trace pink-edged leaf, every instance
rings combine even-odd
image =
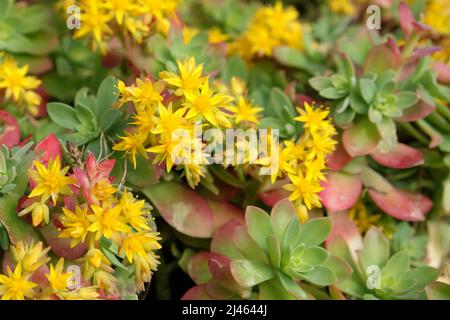
[[[206,285],[198,285],[190,289],[182,296],[181,300],[212,300],[212,299],[206,292]]]
[[[349,162],[352,160],[352,157],[348,154],[343,145],[341,139],[340,139],[337,145],[335,150],[327,159],[327,165],[330,169],[334,171],[338,171],[342,168]]]
[[[400,143],[398,143],[393,149],[381,147],[379,146],[371,155],[374,160],[380,164],[389,168],[402,169],[418,166],[424,163],[424,157],[422,152],[407,145]]]
[[[393,69],[397,69],[401,65],[402,59],[401,55],[398,50],[389,43],[385,43],[373,47],[369,52],[366,57],[363,68],[365,73],[374,72],[378,74],[386,70]]]
[[[421,59],[421,58],[432,54],[441,50],[442,48],[438,46],[431,46],[429,47],[422,47],[415,49],[411,55],[408,59],[408,62],[416,61]]]
[[[8,112],[4,110],[0,110],[0,146],[4,144],[9,148],[16,146],[20,141],[20,130],[19,125],[16,119],[13,115]]]
[[[230,220],[234,220],[243,224],[245,223],[244,216],[244,211],[240,208],[232,204],[227,202],[210,200],[206,200],[209,207],[213,213],[214,223],[214,232]]]
[[[362,189],[362,184],[358,175],[353,175],[337,172],[330,172],[327,176],[327,180],[322,182],[321,186],[325,189],[319,193],[320,198],[323,205],[328,211],[333,212],[346,210],[352,207],[358,199]]]
[[[195,192],[187,187],[173,182],[162,182],[142,190],[145,196],[150,199],[153,204],[157,209],[165,220],[168,223],[178,231],[192,237],[203,238],[209,238],[213,235],[214,221],[213,214],[208,206],[207,202]]]
[[[233,235],[237,227],[244,225],[240,222],[235,220],[230,220],[220,227],[214,234],[213,238],[211,242],[211,251],[215,253],[226,255],[232,259],[242,258],[243,256],[239,249],[235,244],[233,240]]]
[[[402,2],[399,5],[399,7],[398,12],[400,25],[403,32],[406,36],[408,36],[413,32],[414,28],[413,22],[415,22],[416,21],[410,9],[406,3]]]
[[[216,258],[220,255],[210,252],[200,252],[190,257],[188,264],[188,273],[192,280],[197,284],[203,284],[208,282],[212,277],[212,275],[209,269],[208,263],[210,258]]]
[[[448,85],[450,84],[450,67],[447,65],[443,63],[437,62],[433,62],[431,66],[432,66],[432,68],[437,74],[437,80],[441,83]]]
[[[342,142],[345,149],[348,154],[353,157],[361,156],[369,154],[374,151],[378,144],[380,137],[376,126],[372,123],[366,118],[362,118],[351,127],[345,130],[343,134]]]
[[[374,190],[369,190],[370,197],[381,210],[395,218],[406,221],[421,221],[425,220],[425,215],[430,211],[433,204],[429,198],[419,193],[414,193],[394,188],[390,192],[386,193],[378,192]]]
[[[231,271],[231,261],[228,257],[219,255],[215,257],[210,259],[208,264],[214,280],[216,281],[222,286],[231,292],[235,293],[239,293],[245,289],[237,283],[234,278]]]
[[[431,105],[422,99],[420,99],[415,105],[405,110],[404,111],[402,116],[395,119],[398,121],[405,122],[413,122],[417,121],[426,117],[430,114],[435,110],[435,106]]]
[[[45,138],[40,141],[35,147],[35,151],[38,156],[39,161],[45,164],[47,164],[50,159],[54,159],[58,156],[62,161],[62,149],[60,144],[58,140],[55,135],[52,133]]]
[[[278,202],[285,198],[289,197],[289,193],[285,190],[280,188],[281,189],[276,189],[260,193],[259,196],[262,202],[266,205],[270,207],[272,207]]]
[[[354,221],[349,218],[347,211],[342,211],[340,212],[335,212],[329,215],[331,219],[332,223],[332,229],[325,243],[326,247],[337,237],[341,237],[348,245],[351,252],[355,252],[361,249],[363,244],[361,235]]]
[[[73,260],[77,259],[83,256],[87,251],[87,243],[80,243],[72,249],[70,245],[71,240],[67,238],[59,238],[58,236],[60,233],[58,229],[60,223],[57,219],[55,222],[52,218],[49,224],[39,229],[42,235],[46,242],[51,248],[51,250],[56,256],[64,258],[64,259]],[[58,227],[54,224],[58,224]]]

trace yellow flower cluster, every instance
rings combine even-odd
[[[332,11],[339,14],[348,15],[354,15],[356,12],[356,8],[352,1],[353,0],[327,0],[327,3],[331,11]]]
[[[103,54],[108,50],[107,42],[120,31],[125,38],[130,34],[137,43],[141,43],[143,39],[149,35],[153,26],[156,31],[167,35],[170,28],[170,19],[175,18],[175,11],[180,0],[73,0],[63,0],[59,5],[66,10],[71,5],[77,5],[80,9],[80,28],[75,31],[74,38],[90,37],[92,41],[92,45],[94,49],[99,48]]]
[[[134,265],[137,289],[144,290],[144,282],[149,282],[152,274],[156,270],[159,263],[158,258],[154,251],[161,248],[158,233],[152,231],[148,223],[150,208],[143,200],[136,200],[129,191],[120,192],[107,178],[97,180],[89,189],[91,201],[74,205],[75,207],[71,210],[57,202],[59,195],[71,196],[76,188],[76,179],[67,175],[69,167],[61,168],[59,157],[54,160],[49,160],[47,167],[38,161],[34,161],[34,169],[29,169],[29,176],[36,184],[28,197],[33,198],[40,197],[39,201],[33,203],[19,213],[19,217],[31,212],[34,226],[49,222],[49,208],[46,202],[51,198],[53,207],[57,208],[61,206],[62,214],[57,217],[63,226],[60,230],[59,237],[70,239],[70,244],[72,248],[80,244],[87,246],[87,253],[76,262],[83,266],[82,270],[84,281],[91,281],[96,286],[109,294],[117,294],[116,280],[110,259],[103,254],[100,240],[104,239],[111,242],[110,248],[114,253],[127,260],[130,265]],[[52,214],[56,214],[54,209]]]
[[[450,8],[447,0],[428,0],[426,10],[422,20],[426,24],[430,26],[437,31],[445,35],[450,35]]]
[[[8,262],[6,266],[5,274],[0,274],[0,296],[2,300],[46,299],[96,299],[99,295],[95,286],[88,286],[71,289],[69,289],[72,282],[73,272],[64,272],[64,258],[59,259],[56,265],[49,263],[50,259],[48,255],[50,247],[44,249],[42,242],[26,244],[20,240],[16,245],[11,245],[10,251],[7,254]]]
[[[284,189],[291,192],[289,199],[294,203],[297,209],[300,218],[303,222],[308,218],[307,209],[322,207],[318,193],[323,190],[320,183],[325,180],[326,157],[334,151],[336,142],[332,137],[337,133],[329,118],[327,118],[329,111],[321,108],[315,109],[305,102],[304,109],[298,108],[300,115],[294,119],[304,123],[304,133],[296,142],[285,140],[279,149],[279,171],[272,173],[272,183],[279,176],[287,175],[291,183],[284,186]]]
[[[283,46],[287,46],[299,49],[303,49],[303,33],[302,26],[297,20],[299,15],[296,9],[292,7],[283,8],[283,4],[279,1],[273,6],[265,6],[257,10],[254,16],[245,30],[236,41],[230,44],[229,51],[232,54],[238,54],[247,59],[255,57],[272,56],[274,47]]]
[[[6,99],[10,99],[14,102],[17,103],[19,108],[26,109],[30,114],[35,115],[38,113],[38,107],[41,102],[41,96],[34,91],[41,83],[41,81],[35,77],[27,75],[30,66],[26,65],[20,67],[16,61],[11,57],[5,55],[4,53],[0,52],[0,90],[4,89]]]
[[[203,75],[203,65],[196,65],[194,57],[178,62],[178,73],[164,71],[159,74],[161,80],[153,82],[149,79],[137,80],[136,84],[128,87],[122,82],[118,84],[121,105],[131,102],[135,110],[133,126],[132,130],[126,133],[112,149],[119,151],[123,151],[126,155],[130,155],[134,168],[136,168],[136,155],[139,154],[145,158],[151,153],[155,154],[154,163],[165,162],[167,173],[175,166],[184,172],[190,186],[194,188],[205,174],[204,164],[206,160],[202,151],[204,147],[200,137],[195,136],[195,124],[201,122],[201,128],[210,128],[225,129],[241,123],[258,124],[257,114],[261,109],[255,107],[241,95],[235,105],[233,96],[222,90],[216,90],[210,86],[209,78]]]

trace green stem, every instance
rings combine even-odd
[[[422,119],[421,119],[416,122],[419,127],[431,138],[430,147],[431,148],[438,146],[442,141],[442,135],[429,124],[426,120]]]
[[[403,50],[402,55],[403,58],[408,58],[411,54],[417,43],[419,39],[419,34],[417,33],[413,33],[411,37],[408,40]]]
[[[437,103],[437,105],[436,110],[443,116],[448,120],[450,121],[450,109],[447,107],[439,103]]]
[[[440,114],[437,112],[433,112],[425,119],[435,126],[441,130],[450,133],[450,125],[446,119]]]
[[[399,127],[415,138],[420,142],[427,145],[429,143],[427,138],[409,123],[403,122],[402,123],[398,123]]]

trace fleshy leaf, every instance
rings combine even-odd
[[[171,182],[162,182],[144,189],[142,192],[149,198],[165,220],[178,231],[192,237],[205,238],[211,237],[213,232],[213,214],[208,206],[206,201],[196,193],[187,187]]]
[[[327,179],[320,184],[324,189],[319,194],[322,204],[331,212],[346,210],[352,207],[357,201],[362,190],[362,185],[361,180],[358,175],[353,175],[337,172],[331,172],[327,175]]]
[[[379,208],[388,214],[400,220],[409,221],[423,221],[425,218],[425,214],[429,212],[433,204],[429,198],[421,194],[393,188],[389,193],[383,193],[372,190],[368,191],[371,198]]]
[[[270,267],[264,264],[249,260],[245,259],[232,260],[230,267],[233,277],[237,283],[243,287],[252,287],[260,283],[268,280],[274,277],[274,273]]]
[[[238,248],[233,241],[233,235],[236,228],[243,225],[235,220],[230,220],[219,228],[214,234],[213,238],[211,242],[211,251],[217,253],[225,255],[233,259],[244,258]]]
[[[358,121],[351,127],[345,130],[343,134],[343,144],[348,154],[353,157],[367,155],[374,151],[378,143],[380,136],[378,132],[377,127],[366,118],[363,118]]]
[[[371,154],[372,158],[380,164],[390,168],[398,169],[402,169],[409,168],[421,165],[424,163],[424,157],[422,152],[407,145],[406,144],[398,143],[392,148],[386,147],[384,144],[380,143],[376,150]]]
[[[270,219],[268,214],[261,209],[257,208],[258,207],[249,206],[246,211],[245,218],[248,231],[250,235],[257,244],[263,249],[267,250],[267,245],[266,240],[268,236],[273,234],[273,231]]]
[[[306,245],[307,247],[319,245],[325,241],[329,234],[331,230],[331,220],[328,218],[314,218],[316,219],[311,219],[306,222],[303,226],[302,231],[300,237],[300,242]]]
[[[386,237],[379,228],[375,227],[371,227],[367,232],[364,238],[363,244],[363,248],[359,254],[359,258],[360,264],[364,273],[371,266],[377,266],[380,268],[385,265],[389,257],[389,243]]]
[[[231,220],[235,220],[241,224],[245,223],[244,215],[244,211],[242,209],[227,202],[220,201],[216,201],[207,199],[207,203],[209,207],[213,213],[214,223],[214,230],[216,230],[226,223]]]

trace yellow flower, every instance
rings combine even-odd
[[[124,255],[129,262],[134,264],[135,269],[136,283],[138,291],[144,290],[144,283],[150,281],[152,273],[156,270],[159,263],[157,254],[155,255],[154,251],[162,248],[158,242],[160,239],[157,233],[151,232],[139,232],[130,234],[124,239],[119,250],[119,255]]]
[[[245,58],[249,59],[255,56],[272,56],[274,48],[281,45],[286,45],[298,49],[303,49],[303,32],[302,25],[297,21],[298,13],[295,8],[290,6],[284,9],[281,2],[277,0],[277,3],[273,6],[262,7],[258,9],[244,32],[239,37],[235,42],[231,44],[229,48],[230,52],[239,54]]]
[[[107,293],[115,293],[118,291],[117,290],[116,286],[118,281],[116,277],[112,274],[106,271],[102,270],[96,270],[93,276],[93,283],[99,288],[103,290]]]
[[[308,139],[307,143],[306,143],[310,149],[308,158],[316,157],[322,159],[323,159],[328,155],[332,153],[335,149],[337,142],[329,136],[327,135],[313,135],[312,138]]]
[[[90,222],[88,218],[88,206],[81,207],[76,205],[75,212],[73,212],[68,209],[64,207],[62,208],[63,214],[60,219],[61,223],[63,224],[64,228],[59,235],[60,238],[67,238],[71,239],[70,245],[73,249],[76,245],[81,242],[85,242],[86,237],[88,233]]]
[[[19,101],[24,98],[26,91],[29,90],[36,89],[40,85],[41,81],[36,78],[32,76],[27,76],[29,66],[25,65],[19,68],[17,64],[12,58],[7,57],[0,66],[0,89],[5,89],[5,95],[7,99],[13,97],[15,101]]]
[[[158,115],[154,119],[154,123],[155,127],[151,130],[153,134],[161,134],[165,136],[169,136],[178,129],[185,128],[187,122],[184,117],[185,111],[186,113],[186,108],[181,108],[173,112],[171,102],[166,109],[163,104],[159,104],[158,109]]]
[[[143,82],[140,78],[136,80],[136,85],[134,85],[129,88],[130,94],[128,101],[134,102],[136,107],[139,111],[150,110],[160,103],[163,99],[161,93],[165,87],[165,82],[159,81],[153,83],[150,79],[146,78]]]
[[[117,190],[111,183],[108,179],[104,178],[103,178],[93,185],[89,192],[92,194],[93,198],[94,198],[99,201],[105,201],[111,199],[114,194]]]
[[[56,266],[50,265],[50,269],[48,274],[46,274],[46,276],[49,282],[50,286],[54,293],[64,292],[68,289],[67,287],[69,279],[73,276],[73,273],[68,273],[64,272],[64,258],[60,258],[57,263]]]
[[[219,28],[215,27],[208,31],[208,39],[209,43],[214,44],[218,43],[225,42],[230,38],[227,34],[223,33]]]
[[[23,300],[26,298],[33,298],[34,294],[33,288],[36,287],[36,284],[28,280],[30,275],[22,273],[22,267],[20,263],[15,266],[14,273],[8,266],[7,271],[8,276],[0,274],[0,295],[2,300]]]
[[[204,166],[198,164],[192,163],[186,163],[188,164],[184,164],[184,170],[183,174],[186,176],[186,179],[190,187],[193,189],[198,185],[201,179],[201,177],[205,177],[205,172],[206,170]]]
[[[138,231],[149,229],[145,215],[145,200],[136,201],[131,192],[125,191],[122,196],[120,200],[119,205],[121,208],[123,215],[128,223],[134,228]]]
[[[85,255],[85,256],[80,259],[80,261],[83,265],[83,278],[86,280],[91,280],[95,273],[99,270],[103,270],[109,272],[114,272],[113,268],[111,267],[111,263],[99,249],[91,247]]]
[[[351,0],[327,0],[327,3],[332,12],[343,14],[346,15],[353,15],[356,13],[356,9]]]
[[[14,59],[10,57],[6,57],[0,65],[0,89],[5,89],[5,95],[6,99],[12,98],[14,101],[25,106],[32,115],[37,114],[38,108],[41,102],[41,97],[34,91],[42,82],[33,76],[27,76],[29,66],[26,65],[19,67]],[[0,58],[2,55],[0,51]]]
[[[108,204],[103,204],[103,206],[91,205],[91,207],[93,214],[88,216],[88,219],[92,222],[88,229],[88,231],[96,233],[95,239],[98,240],[103,236],[109,239],[113,236],[113,233],[118,232],[130,232],[130,228],[126,224],[124,219],[121,215],[121,207],[118,205],[112,207]]]
[[[65,292],[61,294],[61,297],[66,300],[95,300],[99,297],[99,293],[97,292],[98,288],[93,286],[89,287],[83,287],[73,291]]]
[[[186,101],[185,105],[189,110],[185,117],[189,120],[200,116],[216,127],[221,127],[230,128],[231,124],[227,115],[218,108],[226,108],[232,100],[232,97],[222,94],[216,94],[210,89],[208,81],[205,81],[202,85],[199,92],[193,93],[194,92],[185,93]]]
[[[112,18],[112,17],[105,8],[100,1],[83,0],[81,4],[82,12],[80,16],[80,29],[77,29],[74,34],[74,39],[82,38],[88,35],[92,36],[92,45],[95,50],[98,46],[102,53],[106,53],[106,37],[113,34],[113,32],[108,23]]]
[[[289,198],[293,203],[298,200],[305,204],[305,205],[309,210],[313,207],[321,207],[320,199],[318,193],[324,189],[321,187],[319,181],[310,176],[306,175],[300,170],[295,174],[288,174],[291,183],[284,186],[283,188],[288,191],[292,192]]]
[[[186,26],[184,26],[182,30],[182,34],[184,43],[187,44],[190,42],[193,37],[199,33],[199,30],[195,28],[191,28]]]
[[[313,134],[322,129],[323,127],[328,125],[327,117],[329,113],[329,110],[324,110],[320,108],[313,109],[306,101],[304,105],[304,110],[300,108],[296,108],[301,115],[293,119],[305,123],[303,128],[308,128],[312,134]]]
[[[142,258],[147,258],[147,254],[148,252],[157,250],[161,248],[161,246],[158,242],[162,238],[158,237],[158,233],[145,231],[140,231],[142,232],[131,233],[126,236],[123,240],[119,250],[119,255],[125,255],[129,263],[133,263],[134,259],[138,256]]]
[[[197,66],[195,62],[195,58],[192,57],[182,62],[180,61],[177,62],[180,74],[180,75],[175,74],[171,72],[164,71],[159,74],[160,78],[170,85],[176,88],[175,94],[179,96],[185,95],[188,93],[192,93],[198,90],[207,79],[207,78],[202,76],[203,66],[202,64]]]
[[[258,119],[257,114],[263,110],[262,108],[257,107],[253,106],[251,102],[248,101],[241,96],[238,99],[237,105],[235,106],[230,107],[227,109],[234,113],[235,118],[235,122],[238,124],[242,122],[247,122],[255,124],[259,124],[259,120]]]
[[[46,224],[50,223],[49,222],[49,209],[47,205],[45,203],[41,202],[34,202],[29,206],[18,213],[18,216],[21,217],[31,212],[32,216],[32,222],[33,226],[37,226],[43,222]]]
[[[144,142],[144,137],[141,135],[136,133],[132,133],[125,131],[125,136],[119,136],[120,140],[123,140],[113,146],[113,150],[118,151],[122,151],[126,154],[124,156],[129,154],[131,157],[131,159],[134,169],[136,169],[136,156],[138,153],[145,158],[148,158],[143,144]]]
[[[33,242],[26,244],[20,240],[16,245],[11,245],[10,250],[12,256],[16,262],[21,264],[24,272],[32,273],[47,263],[50,259],[47,255],[50,249],[50,247],[43,249],[43,244],[41,241],[35,244]]]
[[[442,34],[449,35],[450,33],[450,8],[447,0],[427,0],[427,5],[425,13],[423,17],[423,22]]]
[[[169,136],[163,136],[161,140],[159,145],[153,146],[145,150],[148,152],[157,154],[152,163],[162,163],[165,159],[166,165],[166,169],[169,173],[175,162],[182,162],[183,157],[189,157],[190,155],[186,155],[185,151],[191,152],[191,139],[187,139],[182,135],[173,134]]]
[[[356,224],[361,233],[363,233],[369,229],[372,225],[381,218],[381,214],[368,215],[366,206],[360,201],[358,201],[349,211],[349,216],[351,220],[355,221]]]
[[[230,81],[230,88],[232,93],[235,97],[239,97],[245,94],[246,90],[247,90],[246,85],[244,81],[236,77],[232,77]]]
[[[28,197],[30,198],[34,197],[41,196],[41,202],[45,202],[51,197],[54,205],[56,205],[58,194],[67,195],[73,194],[69,186],[77,181],[72,177],[67,177],[65,176],[70,167],[67,166],[62,169],[59,157],[58,155],[55,160],[49,160],[47,168],[38,161],[33,161],[35,169],[30,169],[29,172],[30,178],[32,178],[37,184]]]

